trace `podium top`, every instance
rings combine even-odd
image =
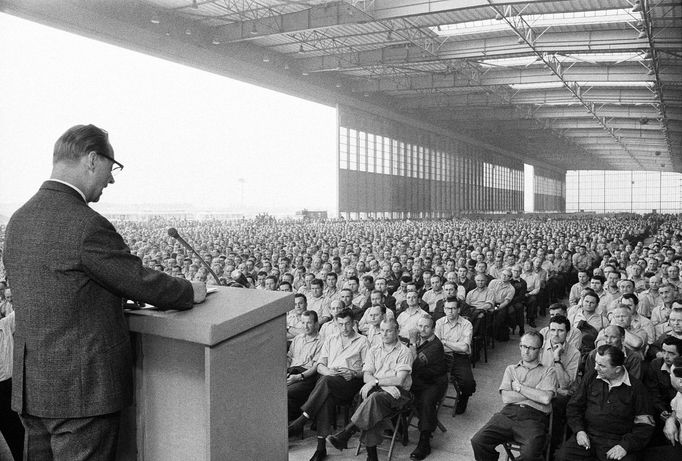
[[[210,287],[217,288],[217,292],[208,295],[206,301],[186,311],[145,311],[145,315],[127,314],[129,329],[133,332],[160,336],[213,346],[254,327],[284,314],[293,308],[293,293],[225,287]]]

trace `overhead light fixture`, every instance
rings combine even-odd
[[[642,4],[641,0],[636,0],[634,3],[631,11],[634,13],[641,12],[643,8],[642,9]]]
[[[389,30],[387,33],[387,40],[390,41],[392,40],[392,30]]]
[[[160,24],[160,19],[158,14],[157,13],[153,13],[150,19],[150,22],[153,24]]]
[[[341,86],[342,86],[340,82],[336,82],[335,87],[337,88],[341,88]]]
[[[639,123],[642,125],[645,125],[649,123],[649,121],[648,117],[642,117],[639,119]]]
[[[290,70],[290,67],[288,63],[285,63],[284,66],[284,70]]]
[[[436,25],[438,26],[436,27],[438,32],[441,32],[442,30],[440,25]]]
[[[256,35],[258,33],[255,21],[253,24],[252,22],[251,32],[250,30],[251,35]]]
[[[645,30],[641,30],[639,34],[638,35],[638,39],[643,39],[647,38],[647,34]]]
[[[525,39],[521,36],[519,36],[517,41],[520,45],[521,44],[525,43]]]
[[[219,45],[221,43],[219,39],[216,37],[215,36],[212,40],[212,44],[215,45]]]
[[[192,35],[192,32],[190,28],[186,28],[185,31],[185,35],[189,36]]]
[[[309,72],[304,70],[303,72],[302,70],[302,76],[309,76]]]
[[[495,20],[499,21],[503,19],[503,17],[498,11],[495,16]]]
[[[192,8],[197,9],[198,9],[198,4],[197,0],[193,0],[192,3]]]
[[[655,156],[660,156],[661,154],[661,152],[660,151],[656,151],[654,152]]]
[[[264,55],[262,61],[265,63],[269,63],[270,61],[270,59],[268,55]]]
[[[655,71],[654,68],[649,68],[647,74],[648,75],[653,76],[651,75],[655,75]]]
[[[302,43],[301,45],[300,43],[298,53],[301,54],[303,54],[305,51]]]
[[[644,53],[643,58],[643,59],[648,60],[648,59],[652,59],[652,54],[651,50],[648,50]]]

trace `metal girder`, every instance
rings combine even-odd
[[[435,96],[426,91],[403,95],[395,103],[401,110],[424,109],[453,108],[459,106],[500,106],[496,101],[492,100],[484,94],[476,93],[445,95],[442,92]],[[656,102],[653,94],[647,89],[612,89],[594,88],[585,93],[584,99],[598,106],[602,104],[621,105],[629,106],[637,104],[650,105]],[[556,89],[525,91],[515,92],[509,102],[510,104],[535,106],[546,105],[556,105],[567,106],[571,104],[577,105],[575,100],[560,88]],[[682,98],[682,91],[678,91],[678,96]]]
[[[493,0],[488,0],[492,10],[495,11],[497,16],[501,16],[510,27],[519,37],[519,42],[522,42],[529,46],[537,56],[551,71],[559,80],[563,85],[585,108],[589,113],[593,115],[596,121],[611,138],[638,164],[643,167],[628,145],[624,142],[622,137],[615,134],[613,128],[607,122],[606,118],[597,113],[594,102],[583,97],[583,88],[576,82],[567,80],[563,63],[557,54],[550,54],[536,48],[536,43],[543,33],[538,33],[516,9],[511,5],[507,5],[503,10],[496,6]]]
[[[275,12],[268,16],[246,17],[244,21],[224,25],[225,40],[230,41],[250,40],[269,35],[302,31],[310,29],[319,29],[341,25],[360,24],[369,22],[361,13],[370,14],[375,21],[387,21],[417,16],[435,15],[441,13],[478,8],[484,11],[488,4],[485,0],[424,0],[420,1],[408,0],[369,0],[365,1],[348,0],[325,2],[297,12],[281,14]],[[559,0],[553,1],[557,12],[581,9],[574,1]],[[548,0],[505,0],[504,4],[522,4],[530,12],[533,8],[533,4],[542,5]],[[623,0],[622,6],[627,8],[628,4]],[[232,0],[229,3],[237,3]]]
[[[484,128],[494,127],[497,129],[540,129],[536,124],[524,119],[517,119],[513,120],[478,120],[469,122],[465,122],[460,125],[464,128]],[[638,133],[648,136],[653,132],[660,131],[661,127],[659,122],[655,120],[643,125],[636,119],[610,119],[610,123],[615,129],[626,130],[634,130]],[[561,118],[557,119],[547,119],[546,124],[550,127],[555,129],[588,128],[598,128],[592,118]]]
[[[631,37],[623,37],[623,30],[600,30],[587,32],[577,32],[547,33],[538,39],[537,49],[541,52],[571,54],[581,53],[634,52],[648,48],[646,40],[638,38],[636,34]],[[454,60],[478,60],[525,56],[531,55],[526,44],[519,44],[517,36],[510,34],[506,36],[495,36],[483,39],[460,40],[452,39],[444,43],[438,48],[437,57],[439,61]],[[403,65],[417,63],[430,63],[435,60],[430,54],[424,53],[421,48],[404,42],[387,40],[383,36],[375,43],[376,49],[359,51],[346,61],[353,63],[350,69],[371,64],[382,63],[386,65]],[[296,55],[296,59],[304,59],[302,66],[311,71],[323,70],[331,64],[320,57],[304,55]],[[660,47],[678,50],[682,44],[682,38],[673,30],[662,31]],[[286,44],[282,44],[271,47],[277,51],[286,52],[287,48],[292,52],[297,50]]]
[[[413,73],[409,78],[408,88],[412,90],[436,88],[442,89],[453,88],[464,88],[474,86],[510,85],[517,84],[526,85],[552,82],[557,81],[549,75],[546,66],[534,66],[521,69],[507,68],[488,69],[480,72],[480,78],[473,80],[465,70],[439,73],[422,73],[417,75]],[[589,64],[575,64],[563,74],[567,81],[607,83],[633,83],[640,84],[647,81],[654,82],[654,77],[647,74],[647,69],[639,63],[627,65],[597,66]],[[358,91],[392,91],[396,89],[393,82],[379,79],[368,79],[356,82],[353,87]],[[677,66],[669,66],[665,75],[672,80],[682,74],[682,65]],[[409,73],[411,69],[405,65],[399,68]],[[414,72],[420,72],[417,68]]]
[[[649,52],[651,59],[650,68],[654,75],[656,83],[654,89],[658,101],[659,111],[662,118],[662,132],[666,141],[668,152],[672,155],[673,152],[669,130],[669,124],[666,112],[667,108],[666,100],[664,94],[664,80],[670,80],[661,76],[661,65],[656,46],[658,39],[658,35],[654,29],[654,19],[651,4],[656,5],[648,0],[640,0],[642,7],[641,15],[642,21],[642,30],[645,34],[649,45]]]

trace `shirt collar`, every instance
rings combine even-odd
[[[541,367],[543,366],[541,362],[539,360],[534,367],[529,367],[524,364],[523,360],[520,360],[517,364],[516,366],[525,368],[529,370],[532,370],[536,368]]]
[[[75,190],[82,197],[83,201],[87,203],[86,197],[85,196],[83,192],[78,188],[72,184],[62,180],[51,178],[47,181],[52,181],[60,183],[69,187]]]
[[[449,324],[455,326],[461,323],[461,319],[462,319],[461,315],[457,317],[457,318],[454,322],[454,323],[447,319],[447,317],[445,317],[446,320],[444,321]]]
[[[598,376],[598,380],[599,379],[607,383],[610,389],[617,387],[623,384],[627,385],[627,386],[631,387],[631,383],[629,378],[629,374],[626,369],[625,371],[621,377],[616,379],[612,381],[611,382],[605,379]]]
[[[666,361],[662,361],[662,365],[660,369],[662,371],[668,372],[669,373],[671,372],[670,367],[664,362]]]

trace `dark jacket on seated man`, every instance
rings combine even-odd
[[[443,384],[447,385],[447,365],[444,350],[442,343],[435,335],[432,340],[424,342],[417,347],[417,356],[414,361],[412,368],[412,379],[413,381],[412,388],[415,392],[420,389],[435,384]]]

